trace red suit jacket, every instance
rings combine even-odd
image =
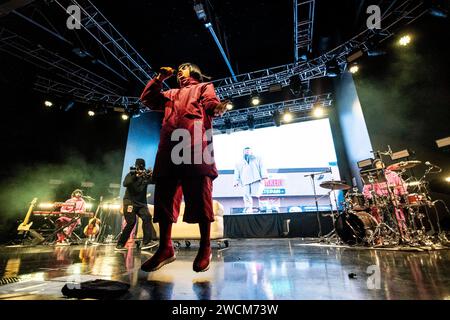
[[[156,157],[153,177],[156,179],[163,177],[208,176],[215,180],[218,174],[214,161],[205,160],[199,153],[209,152],[213,157],[214,154],[212,148],[212,131],[208,142],[205,136],[205,132],[212,128],[212,119],[214,115],[214,109],[220,102],[215,93],[214,87],[212,83],[200,83],[191,77],[180,89],[172,89],[162,92],[162,82],[155,78],[149,81],[140,97],[143,104],[155,111],[165,112],[160,133],[160,140]],[[172,134],[175,129],[186,129],[190,134],[190,163],[174,164],[171,158],[172,149],[181,141],[171,141]],[[201,159],[200,164],[198,160],[200,155]],[[196,135],[194,138],[194,131],[196,131]]]

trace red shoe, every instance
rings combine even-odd
[[[211,248],[209,246],[205,249],[200,248],[196,257],[193,264],[193,270],[196,272],[204,272],[208,270],[209,269],[212,256]]]
[[[168,248],[160,250],[159,248],[154,255],[142,264],[141,269],[143,271],[147,272],[151,272],[155,271],[159,269],[165,265],[170,263],[176,260],[176,258],[173,247]]]

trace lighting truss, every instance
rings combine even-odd
[[[37,79],[34,84],[34,90],[46,94],[50,94],[62,97],[69,97],[74,100],[82,103],[97,102],[102,102],[109,105],[114,106],[118,105],[119,106],[127,107],[131,105],[139,105],[144,112],[147,108],[140,103],[139,97],[123,96],[117,95],[105,94],[86,88],[75,87],[74,85],[69,84],[57,81],[57,80],[47,78],[43,76],[37,76]]]
[[[239,75],[236,76],[236,81],[231,77],[220,79],[213,82],[216,88],[217,94],[221,99],[249,95],[256,92],[263,92],[268,91],[270,86],[274,84],[279,84],[284,87],[289,85],[289,78],[294,75],[298,75],[302,81],[305,81],[326,76],[326,69],[325,64],[333,59],[340,65],[347,65],[347,56],[358,50],[365,52],[369,51],[368,41],[374,41],[378,44],[389,38],[401,27],[411,23],[428,11],[423,1],[411,0],[404,1],[396,1],[387,14],[382,18],[381,23],[382,29],[378,30],[374,30],[366,29],[344,43],[324,54],[312,60],[304,62],[298,62],[275,67]]]
[[[84,68],[64,58],[40,45],[36,45],[23,37],[18,35],[11,31],[5,28],[0,28],[0,50],[27,61],[42,69],[75,83],[79,86],[88,89],[100,92],[104,94],[119,94],[125,90],[122,87]]]
[[[296,63],[301,57],[301,53],[311,53],[312,49],[313,32],[314,24],[315,0],[302,1],[294,0],[294,55]]]
[[[133,47],[126,39],[89,0],[53,0],[65,11],[69,4],[75,5],[79,7],[81,11],[81,19],[80,23],[82,28],[99,44],[101,48],[114,58],[122,67],[126,71],[135,77],[141,84],[145,85],[149,79],[155,76],[156,74],[148,63]]]
[[[288,112],[292,114],[293,118],[293,121],[309,118],[309,111],[314,107],[330,107],[332,103],[332,93],[327,93],[325,94],[317,95],[296,99],[267,104],[256,107],[234,110],[226,112],[222,117],[217,117],[213,119],[214,128],[218,130],[227,130],[226,122],[231,121],[232,129],[247,128],[247,120],[249,115],[253,116],[255,127],[260,127],[274,124],[273,123],[272,116],[275,111],[282,113]]]
[[[417,19],[428,11],[423,1],[411,0],[395,1],[389,3],[389,11],[384,13],[381,23],[382,30],[372,30],[366,29],[341,45],[314,59],[304,62],[298,62],[243,74],[236,76],[236,81],[231,77],[220,79],[213,82],[215,86],[217,95],[221,99],[243,96],[268,91],[272,85],[280,85],[284,88],[290,84],[290,78],[296,74],[302,82],[308,82],[309,80],[326,76],[326,64],[331,61],[336,61],[339,65],[344,66],[348,63],[347,57],[358,51],[365,54],[370,48],[368,44],[370,41],[379,44],[392,36],[400,27],[411,23]],[[139,98],[119,96],[116,91],[109,96],[101,92],[100,94],[84,95],[85,97],[89,97],[90,101],[106,101],[119,104],[123,101],[133,101],[129,104],[135,104]],[[82,88],[75,88],[84,94]],[[0,38],[0,50],[2,48]]]

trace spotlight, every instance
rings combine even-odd
[[[126,108],[126,112],[129,117],[135,118],[139,117],[141,113],[140,108],[141,107],[137,104],[135,105],[128,105]]]
[[[199,20],[207,21],[207,16],[204,8],[202,3],[195,3],[194,6],[194,10],[196,13]]]
[[[44,103],[44,106],[48,107],[52,107],[53,105],[54,104],[50,101],[46,100]]]
[[[128,115],[124,113],[124,114],[121,115],[122,120],[126,121],[127,119],[128,121],[129,117]]]
[[[341,72],[341,70],[339,64],[334,60],[335,61],[330,61],[326,66],[326,75],[329,77],[337,77]]]
[[[314,107],[313,110],[313,116],[317,118],[318,118],[322,117],[325,113],[323,108],[321,107]]]
[[[445,181],[450,183],[450,176],[448,177],[447,178],[446,176]]]
[[[359,70],[359,69],[358,65],[352,65],[349,69],[349,71],[353,74],[357,73]]]
[[[229,102],[229,104],[228,102],[226,106],[227,110],[232,110],[234,107],[232,103],[233,102]]]
[[[89,116],[91,117],[95,116],[95,112],[93,110],[89,110],[88,113]]]
[[[257,96],[253,96],[251,100],[252,105],[253,105],[255,106],[260,104],[260,98]]]
[[[411,40],[411,36],[409,35],[405,35],[401,37],[398,42],[400,46],[406,46],[410,44]]]
[[[440,139],[436,140],[435,139],[436,145],[439,147],[437,148],[442,148],[449,147],[450,145],[450,136],[448,137]]]
[[[286,122],[291,122],[293,118],[292,114],[288,112],[289,113],[285,113],[283,116],[283,121]]]

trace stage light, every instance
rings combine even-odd
[[[357,73],[359,70],[359,66],[357,65],[352,65],[349,69],[349,71],[353,74]]]
[[[447,18],[448,16],[448,1],[443,0],[440,0],[436,1],[430,1],[433,3],[428,3],[430,6],[429,12],[432,16],[440,18]]]
[[[89,116],[91,117],[95,116],[95,112],[93,110],[89,110],[88,113]]]
[[[88,181],[85,181],[81,182],[81,187],[86,188],[92,188],[95,184],[92,182]]]
[[[121,116],[122,120],[126,121],[127,119],[128,121],[129,117],[127,114],[122,114]]]
[[[450,183],[450,176],[448,177],[447,178],[446,176],[445,181]]]
[[[334,60],[329,62],[326,65],[326,75],[329,77],[336,77],[341,74],[341,69],[337,61]]]
[[[290,113],[285,113],[283,116],[283,121],[286,122],[291,122],[293,118],[292,114]]]
[[[46,100],[44,103],[44,106],[48,107],[52,107],[53,105],[54,104],[50,101]]]
[[[91,203],[86,203],[85,206],[86,210],[91,210],[93,208],[93,204]]]
[[[398,42],[400,44],[398,45],[404,46],[408,46],[406,45],[410,44],[411,40],[411,36],[409,35],[405,35],[401,37]]]
[[[102,205],[102,207],[104,210],[120,210],[121,206],[120,204],[106,204]]]
[[[54,207],[54,204],[52,203],[40,203],[39,206],[40,209],[50,209]]]
[[[438,147],[438,148],[442,148],[449,147],[450,145],[450,136],[448,137],[436,140],[435,141],[435,142]]]
[[[253,96],[251,100],[252,105],[253,105],[255,106],[260,104],[260,98],[257,96]]]
[[[198,18],[200,20],[206,21],[207,19],[207,15],[204,8],[202,3],[195,3],[194,6],[194,11],[195,11]]]
[[[227,102],[226,109],[228,110],[232,110],[234,107],[232,103],[230,101],[228,104]]]
[[[314,107],[313,110],[313,116],[317,118],[318,118],[322,117],[325,113],[323,108],[321,107]]]
[[[62,180],[56,179],[50,179],[49,182],[49,184],[54,185],[60,185],[64,183]]]

